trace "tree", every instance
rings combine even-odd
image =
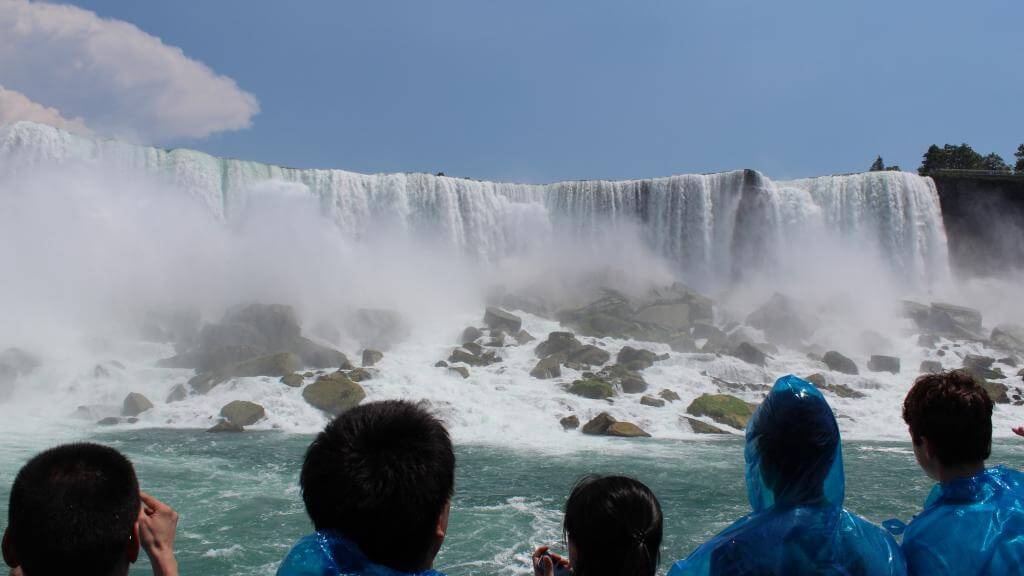
[[[940,148],[936,145],[930,146],[924,157],[919,173],[925,175],[933,171],[945,169],[966,170],[985,170],[985,158],[975,151],[968,144],[964,143],[958,146],[947,144]],[[999,157],[993,154],[992,156]]]
[[[1007,172],[1012,172],[1010,167],[998,154],[992,153],[983,158],[982,160],[980,169],[992,171]]]
[[[885,165],[883,160],[880,154],[873,163],[869,169],[869,171],[873,172],[878,171],[885,171]]]
[[[1021,144],[1018,148],[1015,154],[1016,160],[1015,170],[1019,173],[1024,173],[1024,144]]]

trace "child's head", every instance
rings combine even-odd
[[[306,509],[317,530],[333,530],[352,540],[371,561],[401,571],[418,571],[430,566],[444,537],[450,500],[453,493],[455,460],[450,439],[442,423],[418,405],[403,401],[384,401],[360,405],[340,415],[321,432],[308,449],[300,478]]]
[[[952,371],[947,373],[925,375],[918,378],[905,398],[903,409],[903,417],[909,428],[919,462],[930,475],[936,476],[936,465],[952,470],[982,464],[989,457],[991,450],[993,403],[984,389],[970,374],[964,371]]]
[[[653,576],[657,570],[662,533],[662,512],[658,500],[648,487],[636,480],[620,476],[589,476],[580,481],[572,490],[565,507],[564,530],[568,541],[573,572],[578,576]]]

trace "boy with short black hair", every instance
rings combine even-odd
[[[938,482],[926,500],[923,511],[915,517],[905,532],[902,545],[910,574],[971,576],[975,575],[1020,574],[1024,568],[1024,474],[1001,466],[984,468],[991,451],[993,404],[984,388],[965,370],[945,373],[924,375],[916,380],[904,402],[903,417],[908,425],[918,463],[927,474]]]
[[[173,549],[177,515],[171,508],[140,491],[133,466],[119,451],[101,445],[83,443],[58,446],[36,455],[19,472],[11,489],[8,526],[4,533],[2,549],[6,565],[26,576],[46,576],[62,574],[81,576],[124,576],[137,558],[141,544],[150,557],[156,576],[174,576],[178,574]]]
[[[442,423],[421,407],[410,402],[393,400],[360,405],[340,415],[319,434],[307,451],[300,478],[304,503],[317,532],[300,540],[285,559],[278,571],[279,576],[354,574],[440,574],[432,570],[433,562],[445,538],[454,484],[455,459],[450,438]]]

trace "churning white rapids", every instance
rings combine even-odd
[[[248,428],[306,432],[321,428],[327,417],[303,399],[302,390],[268,376],[238,378],[175,402],[166,401],[171,390],[193,377],[193,370],[157,367],[157,361],[175,354],[174,345],[140,337],[139,326],[154,313],[195,309],[206,322],[217,322],[227,308],[247,301],[293,305],[306,335],[357,360],[367,339],[344,321],[357,309],[397,310],[405,328],[362,384],[368,399],[425,398],[449,423],[458,442],[564,449],[625,441],[564,431],[558,419],[574,413],[583,422],[603,411],[637,425],[656,438],[695,438],[684,409],[703,393],[727,393],[755,403],[776,376],[819,373],[856,394],[828,394],[848,438],[903,438],[899,404],[924,359],[959,368],[968,353],[996,358],[1011,397],[1020,386],[1010,351],[993,347],[986,334],[996,323],[1019,322],[1000,282],[977,283],[951,277],[939,200],[932,180],[903,172],[866,173],[777,182],[751,170],[628,181],[575,181],[541,185],[500,183],[422,174],[360,174],[336,170],[303,170],[216,157],[190,150],[166,150],[86,137],[27,122],[0,128],[0,317],[0,349],[19,347],[39,358],[40,367],[0,382],[0,428],[22,432],[93,427],[103,418],[120,416],[126,394],[140,392],[155,405],[119,427],[209,428],[229,401],[250,400],[263,406],[266,415]],[[466,326],[482,326],[484,306],[502,294],[559,306],[605,287],[634,295],[679,281],[715,299],[714,316],[707,323],[739,340],[760,344],[769,354],[763,367],[719,349],[699,351],[707,336],[695,337],[693,350],[625,337],[578,336],[615,356],[626,345],[669,355],[642,372],[651,396],[668,389],[680,398],[661,407],[641,403],[642,394],[617,393],[612,400],[584,398],[567,391],[587,368],[570,362],[556,379],[533,378],[537,344],[564,326],[551,315],[500,300],[538,340],[495,349],[501,362],[469,368],[469,378],[433,365],[448,358]],[[985,314],[986,338],[959,339],[946,335],[923,347],[917,323],[901,314],[903,298],[971,304]],[[778,291],[815,318],[807,333],[779,343],[744,319]],[[820,359],[826,350],[840,350],[861,368],[857,376],[830,370]],[[1021,408],[1001,403],[996,411],[997,435],[1006,435]],[[870,355],[899,357],[900,372],[868,371]]]

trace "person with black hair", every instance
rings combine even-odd
[[[843,508],[845,486],[839,428],[835,416],[822,394],[810,383],[790,375],[779,379],[747,424],[745,453],[747,494],[753,512],[737,521],[672,567],[668,576],[733,576],[860,575],[901,576],[906,574],[905,562],[897,544],[887,532]]]
[[[569,552],[568,559],[549,552],[548,546],[538,548],[533,555],[534,571],[539,576],[553,576],[570,572],[575,576],[654,576],[659,565],[663,525],[662,511],[658,499],[646,485],[634,479],[622,476],[588,476],[578,482],[572,490],[565,506],[563,529]]]
[[[133,465],[121,453],[111,448],[91,443],[60,445],[36,455],[19,472],[11,489],[7,528],[3,535],[2,553],[7,565],[24,576],[52,576],[70,574],[78,576],[123,576],[128,574],[129,566],[137,560],[140,546],[147,552],[155,576],[177,576],[178,572],[173,547],[178,515],[171,507],[140,491]]]
[[[300,477],[303,500],[316,532],[303,538],[292,548],[277,572],[278,576],[367,575],[394,576],[408,574],[444,576],[431,568],[445,538],[454,486],[455,457],[448,433],[442,423],[419,405],[405,401],[391,400],[364,404],[343,413],[327,425],[307,450]]]
[[[902,545],[911,574],[975,576],[1024,573],[1024,473],[999,466],[986,468],[985,463],[991,453],[993,403],[982,385],[964,370],[919,376],[905,398],[902,416],[908,425],[916,459],[927,475],[938,482],[927,498],[922,512],[915,517],[905,531]]]

